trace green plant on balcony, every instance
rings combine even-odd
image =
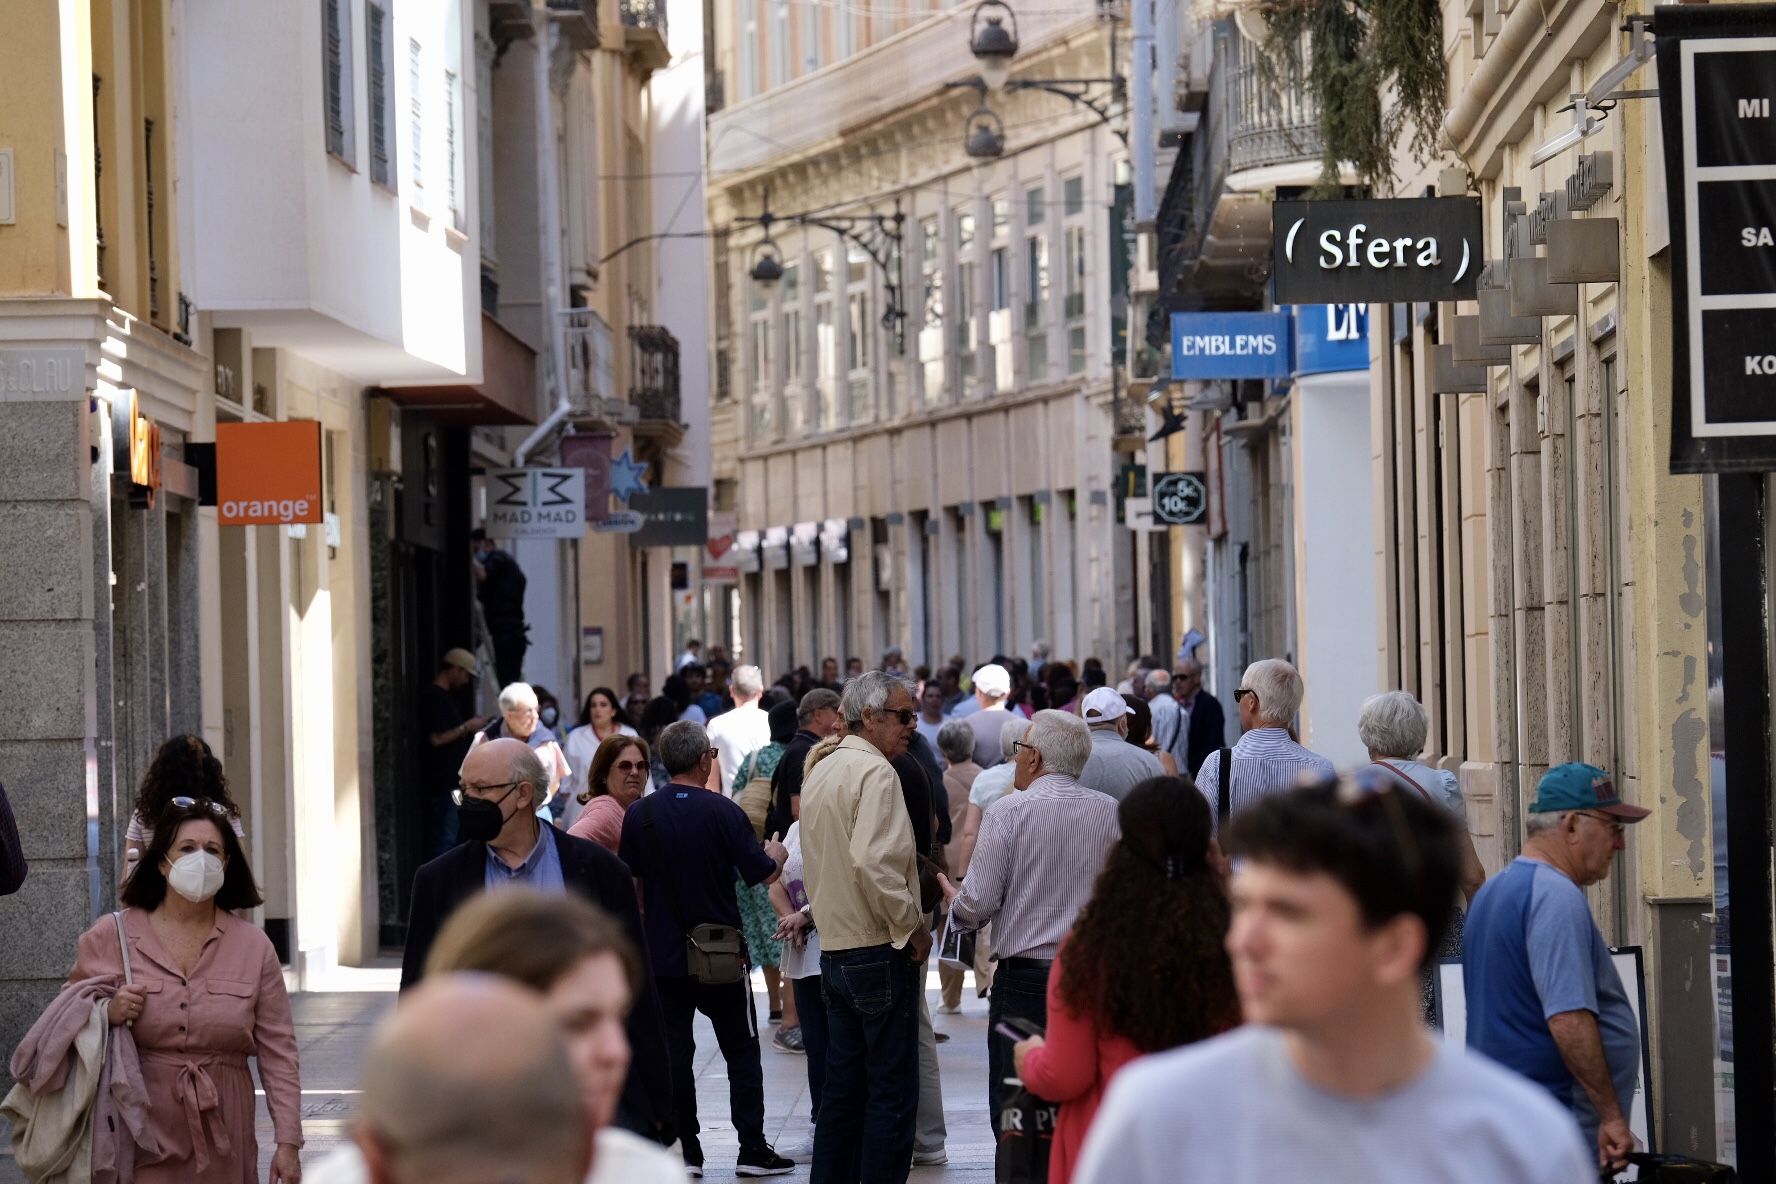
[[[1446,86],[1442,42],[1442,16],[1437,0],[1261,0],[1260,7],[1269,28],[1264,55],[1274,78],[1304,77],[1318,111],[1322,145],[1321,189],[1338,189],[1343,165],[1353,168],[1361,182],[1378,192],[1391,191],[1395,146],[1405,144],[1420,162],[1437,152],[1437,136],[1445,111]]]

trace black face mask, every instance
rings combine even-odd
[[[501,808],[502,803],[518,788],[514,786],[497,800],[488,800],[466,796],[457,807],[459,819],[459,838],[464,841],[489,843],[498,837],[508,818]]]

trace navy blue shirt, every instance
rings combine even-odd
[[[680,977],[688,974],[684,953],[686,931],[700,924],[717,923],[740,928],[742,923],[735,892],[736,877],[753,886],[771,877],[777,864],[765,854],[746,814],[734,800],[705,788],[673,783],[635,803],[626,814],[618,854],[643,884],[643,921],[655,976]]]

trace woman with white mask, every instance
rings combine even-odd
[[[149,1105],[147,1136],[135,1149],[135,1184],[247,1184],[258,1180],[254,1086],[246,1061],[256,1057],[277,1144],[268,1175],[269,1184],[299,1184],[302,1141],[298,1050],[278,956],[266,935],[241,914],[263,903],[225,806],[207,799],[177,796],[153,823],[152,839],[122,890],[123,913],[103,917],[81,937],[70,983],[110,975],[120,984],[108,1008],[112,1025],[131,1024]]]

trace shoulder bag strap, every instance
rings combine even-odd
[[[1218,774],[1219,792],[1217,804],[1217,830],[1226,825],[1230,816],[1232,791],[1231,772],[1232,756],[1230,748],[1222,747],[1218,752]]]
[[[133,978],[130,952],[124,928],[121,910],[112,914],[118,937],[125,985],[133,985]]]
[[[1384,760],[1373,762],[1378,766],[1386,769],[1413,788],[1428,802],[1436,804],[1430,793],[1415,779],[1390,761]]]
[[[650,839],[656,864],[656,875],[665,882],[667,899],[675,927],[685,939],[689,941],[689,929],[685,923],[680,900],[677,879],[667,871],[663,847],[653,817],[656,807],[644,798],[644,804],[638,807],[642,812],[642,829]]]

